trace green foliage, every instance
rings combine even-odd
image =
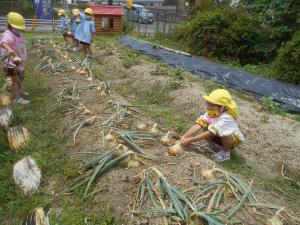
[[[275,113],[283,114],[284,112],[284,110],[279,107],[279,103],[275,102],[272,97],[267,97],[265,96],[260,99],[260,101],[262,106],[264,110],[269,111]]]
[[[137,51],[132,51],[127,48],[123,48],[121,52],[121,57],[123,61],[123,66],[127,69],[131,67],[132,66],[140,64],[140,57],[139,59],[140,53]]]
[[[161,105],[167,103],[169,99],[169,90],[168,86],[164,85],[161,81],[155,81],[155,83],[151,85],[149,89],[148,90],[144,92],[145,100],[146,102],[150,104],[154,104]]]
[[[187,33],[187,40],[190,50],[194,53],[199,55],[214,56],[220,59],[223,57],[230,57],[238,59],[241,65],[249,63],[256,63],[270,59],[274,56],[274,46],[268,43],[268,32],[263,31],[258,20],[241,9],[223,8],[210,12],[198,14],[189,22]]]
[[[122,21],[122,29],[124,33],[128,33],[132,31],[133,29],[133,27],[128,20],[124,18]]]
[[[280,50],[278,55],[274,62],[275,73],[274,76],[276,79],[292,83],[298,85],[300,85],[300,31],[297,31],[294,35],[292,39]]]
[[[289,40],[297,29],[299,29],[299,21],[296,20],[300,17],[299,16],[300,5],[298,0],[284,0],[286,1],[278,0],[242,0],[241,3],[246,6],[247,11],[256,17],[264,26],[267,29],[272,33],[272,41],[276,45],[279,49],[281,45]]]
[[[224,86],[216,83],[212,81],[208,80],[206,81],[205,82],[203,86],[204,90],[204,91],[208,94],[212,92],[213,90],[217,89],[224,88]]]

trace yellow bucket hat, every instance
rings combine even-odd
[[[93,15],[93,10],[90,8],[86,8],[84,11],[85,13]]]
[[[228,108],[228,112],[231,116],[236,117],[238,116],[238,112],[236,104],[234,100],[233,101],[230,94],[227,90],[223,89],[217,89],[213,91],[208,95],[203,96],[204,99],[209,102],[213,104],[214,104],[226,107]]]
[[[60,9],[58,12],[58,16],[65,16],[66,17],[67,16],[65,10],[64,9]]]
[[[8,20],[8,24],[9,24],[14,28],[22,30],[25,30],[25,21],[24,17],[20,14],[15,12],[9,12],[7,15]]]
[[[80,12],[80,10],[76,8],[72,10],[72,14],[75,16],[78,16]]]

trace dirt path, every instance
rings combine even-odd
[[[53,91],[61,85],[72,85],[76,79],[78,84],[80,100],[91,112],[91,116],[96,116],[96,122],[81,129],[74,146],[71,132],[68,139],[68,146],[65,152],[66,157],[73,161],[79,166],[86,157],[78,152],[86,151],[105,151],[108,147],[102,144],[99,125],[115,112],[113,108],[103,111],[111,102],[135,103],[135,99],[141,99],[141,91],[146,93],[143,98],[153,100],[151,94],[158,80],[162,85],[170,84],[171,76],[157,75],[151,75],[159,63],[137,55],[133,56],[125,50],[109,42],[101,42],[102,48],[96,51],[96,63],[93,72],[99,78],[112,81],[113,89],[110,96],[101,96],[94,90],[85,90],[91,84],[86,77],[73,72],[65,76],[57,77],[49,85],[49,91]],[[299,147],[300,133],[299,123],[287,118],[260,111],[260,107],[257,103],[241,99],[239,94],[235,92],[234,97],[237,101],[241,112],[239,123],[246,137],[245,143],[235,153],[246,159],[247,164],[251,165],[256,172],[269,176],[280,175],[281,164],[294,175],[300,167],[300,151]],[[130,214],[133,198],[136,194],[137,186],[131,178],[143,170],[155,165],[173,185],[183,190],[192,187],[191,179],[193,172],[193,168],[198,171],[202,168],[211,168],[217,165],[211,159],[210,155],[200,153],[192,149],[188,150],[180,157],[171,157],[166,152],[168,148],[157,142],[143,143],[144,149],[156,157],[157,161],[145,160],[144,167],[129,169],[119,166],[114,168],[102,176],[93,190],[101,190],[93,196],[94,208],[109,202],[113,207],[117,215],[128,224],[163,224],[161,217],[153,218],[146,216],[134,217]],[[157,107],[164,107],[168,110],[163,112],[160,120],[158,114],[151,117],[149,113],[144,113],[140,116],[141,120],[150,125],[158,123],[162,133],[169,129],[175,133],[180,128],[175,126],[176,121],[168,122],[172,120],[164,115],[169,111],[184,119],[185,127],[193,123],[199,114],[203,112],[203,101],[201,97],[205,93],[205,82],[188,74],[184,73],[185,78],[180,84],[173,82],[169,91],[160,97],[167,101]],[[262,189],[255,185],[254,189],[260,201],[281,205],[289,205],[288,200],[274,192]],[[54,179],[50,181],[47,187],[49,193],[53,191],[59,195],[63,195],[66,187],[75,176],[67,178],[63,186]],[[258,224],[253,215],[241,212],[234,218],[244,224]],[[72,115],[65,115],[61,128],[61,135],[70,126],[76,117]],[[54,215],[60,216],[59,200],[53,208]],[[140,110],[151,113],[152,102]],[[266,218],[271,217],[274,210],[265,215]],[[293,204],[300,206],[299,197]],[[124,93],[125,98],[117,93]],[[100,83],[96,79],[95,84]]]

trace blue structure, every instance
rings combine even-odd
[[[34,0],[34,6],[36,14],[37,19],[47,19],[51,20],[52,18],[52,9],[51,0]]]

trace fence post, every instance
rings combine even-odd
[[[139,17],[140,19],[139,10],[137,14],[138,14],[138,22],[137,20],[138,26],[138,36],[140,33],[140,28]]]
[[[54,13],[53,8],[53,4],[51,1],[51,5],[52,19],[52,32],[55,32],[55,24]]]
[[[146,16],[146,20],[145,29],[144,36],[148,36],[145,34],[147,34],[147,30],[148,18],[148,10]]]
[[[166,10],[165,9],[164,12],[165,16],[164,20],[163,31],[165,35],[166,29],[167,15]]]
[[[158,9],[157,19],[156,30],[156,34],[158,32],[159,22],[160,13],[160,9]]]

